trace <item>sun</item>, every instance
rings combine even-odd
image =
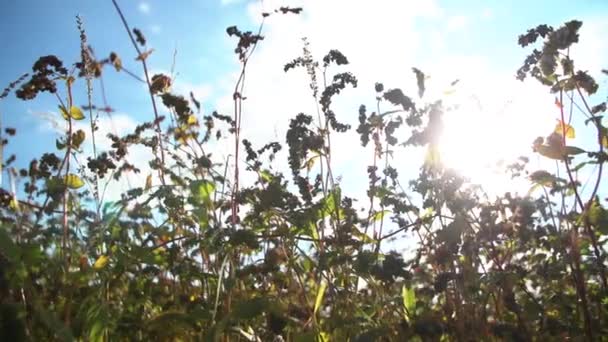
[[[548,126],[552,123],[551,114],[547,113],[550,108],[545,97],[529,91],[512,92],[507,96],[508,92],[501,92],[502,96],[494,94],[483,94],[482,90],[454,99],[459,104],[453,109],[446,110],[443,119],[443,132],[439,139],[439,153],[443,165],[456,170],[475,184],[481,185],[487,194],[500,195],[507,191],[526,192],[527,183],[513,180],[504,170],[503,165],[514,162],[519,156],[531,156],[531,144],[535,137],[544,135]]]

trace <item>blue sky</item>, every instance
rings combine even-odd
[[[203,111],[230,112],[231,90],[239,67],[232,52],[235,42],[226,36],[225,28],[233,24],[248,30],[256,30],[261,6],[271,10],[281,5],[301,6],[305,9],[301,16],[270,17],[266,27],[265,39],[253,59],[249,73],[243,135],[260,144],[270,139],[282,141],[289,118],[301,111],[314,112],[308,93],[308,81],[303,73],[283,74],[282,65],[301,53],[301,36],[309,37],[314,54],[321,56],[331,48],[339,48],[353,62],[350,67],[360,79],[359,89],[346,91],[344,97],[336,102],[339,119],[356,126],[357,109],[362,102],[372,106],[374,100],[373,83],[380,80],[390,87],[401,87],[414,94],[415,85],[410,69],[415,65],[430,75],[429,92],[439,94],[452,79],[462,79],[464,98],[474,95],[483,99],[485,108],[496,112],[508,102],[513,120],[530,129],[518,133],[517,148],[529,151],[531,137],[549,134],[538,130],[554,127],[555,114],[551,96],[535,85],[519,86],[512,77],[528,52],[516,46],[517,35],[543,22],[555,26],[574,18],[583,20],[582,40],[590,42],[578,49],[579,60],[595,75],[607,66],[608,47],[606,43],[608,0],[480,1],[336,1],[324,0],[294,1],[196,0],[165,1],[155,0],[121,0],[120,4],[131,26],[141,28],[154,51],[149,61],[153,71],[169,71],[177,49],[175,90],[184,94],[193,89],[203,104]],[[53,0],[43,1],[22,0],[0,2],[0,30],[3,44],[0,83],[1,89],[29,69],[40,55],[55,54],[68,64],[79,59],[79,42],[74,15],[83,16],[89,41],[98,57],[107,57],[111,51],[117,52],[128,69],[141,74],[140,65],[134,61],[135,53],[110,0]],[[11,95],[0,103],[3,126],[17,127],[18,134],[4,154],[18,153],[18,165],[24,166],[35,156],[53,146],[57,135],[43,117],[56,116],[56,100],[45,93],[34,101],[24,102]],[[129,77],[108,68],[103,76],[109,103],[116,111],[113,121],[103,120],[99,123],[106,132],[112,129],[125,133],[137,122],[153,118],[148,96],[141,84]],[[336,150],[344,149],[334,160],[346,170],[342,172],[345,181],[363,185],[357,191],[363,194],[366,176],[364,167],[353,167],[371,161],[371,151],[352,153],[352,145],[359,142],[353,131],[349,137],[335,139]],[[463,135],[471,137],[471,146],[480,145],[475,135],[488,127],[473,127]],[[418,165],[404,162],[403,166],[415,175]],[[80,92],[76,103],[85,104],[84,92]],[[100,103],[99,89],[96,84],[94,102]]]

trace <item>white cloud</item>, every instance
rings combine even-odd
[[[136,187],[143,187],[146,177],[150,172],[149,162],[153,157],[151,151],[145,147],[138,145],[129,147],[126,160],[140,169],[140,173],[127,172],[117,181],[110,177],[110,173],[103,178],[105,179],[100,179],[100,188],[105,190],[103,202],[114,201],[120,199],[121,194],[130,189]],[[95,145],[97,153],[107,152],[111,150],[112,141],[106,136],[110,133],[120,137],[133,132],[138,122],[125,113],[113,113],[112,116],[103,115],[99,117],[97,123],[98,129],[95,133]],[[87,137],[82,148],[86,156],[93,156],[93,148],[89,121],[87,117],[85,120],[76,122],[74,129],[82,129],[85,133]],[[80,163],[87,163],[84,159]]]
[[[190,97],[190,92],[192,92],[194,96],[197,101],[204,105],[213,93],[213,87],[209,84],[205,83],[195,84],[190,82],[180,81],[178,77],[175,84],[172,88],[174,93],[181,95],[189,99]]]
[[[346,89],[343,94],[336,97],[332,105],[339,121],[353,125],[353,129],[347,133],[332,136],[334,175],[341,178],[349,193],[361,194],[364,199],[367,182],[366,165],[372,162],[373,150],[361,148],[359,137],[354,131],[357,125],[358,108],[360,104],[375,105],[374,83],[381,80],[387,88],[402,87],[406,93],[414,93],[416,84],[410,67],[416,66],[417,49],[426,39],[416,30],[416,21],[425,19],[435,20],[441,16],[441,9],[432,1],[426,1],[423,5],[400,1],[381,1],[377,3],[345,1],[318,1],[290,2],[291,7],[304,6],[301,15],[273,15],[266,21],[263,39],[248,66],[242,124],[242,138],[247,138],[257,147],[273,139],[283,144],[289,120],[302,111],[316,118],[316,107],[309,88],[309,78],[304,69],[297,69],[284,73],[283,68],[284,64],[301,55],[303,44],[301,38],[308,37],[313,54],[319,60],[331,49],[338,49],[347,56],[351,65],[340,67],[332,67],[327,74],[330,78],[335,72],[352,71],[360,81],[357,89]],[[225,94],[216,104],[221,113],[232,115],[232,92],[237,73],[232,73],[223,78],[230,81],[225,88],[216,91]],[[249,5],[249,13],[254,22],[259,22],[262,4],[254,2]],[[279,170],[286,171],[286,145],[282,153],[272,165]],[[264,11],[270,11],[286,3],[279,1],[264,1]],[[233,147],[232,141],[222,145],[228,153]],[[241,172],[243,184],[247,184],[247,173]],[[346,13],[338,18],[335,13]]]
[[[592,18],[582,20],[583,24],[579,32],[579,43],[573,45],[571,51],[571,55],[576,68],[589,71],[591,75],[597,78],[601,73],[601,69],[608,69],[608,59],[603,52],[608,51],[608,42],[605,37],[608,27],[608,23],[603,19]]]
[[[457,55],[445,50],[446,30],[462,30],[471,24],[471,17],[460,15],[449,16],[436,2],[428,1],[422,6],[408,2],[384,0],[379,3],[313,0],[290,2],[290,7],[303,6],[304,10],[301,15],[273,15],[265,21],[264,38],[249,64],[243,112],[242,137],[251,140],[256,147],[273,139],[283,143],[290,118],[301,112],[317,117],[308,85],[309,81],[305,71],[300,69],[284,73],[283,64],[302,54],[302,37],[308,37],[313,54],[319,59],[330,49],[338,49],[348,57],[350,65],[330,70],[329,75],[336,71],[351,71],[359,78],[359,88],[345,90],[333,103],[338,120],[353,125],[352,131],[332,137],[334,172],[336,176],[341,176],[350,193],[364,194],[367,178],[365,166],[371,162],[372,150],[360,148],[359,136],[353,131],[357,124],[357,109],[361,103],[373,107],[375,102],[374,83],[381,80],[387,88],[400,87],[407,94],[416,94],[416,86],[411,67],[417,66],[431,77],[427,82],[428,98],[440,98],[451,81],[459,79],[458,89],[470,99],[472,94],[481,99],[483,110],[493,119],[483,118],[490,127],[475,122],[475,116],[469,117],[470,127],[462,134],[471,135],[469,147],[476,148],[474,143],[483,144],[486,152],[493,147],[506,157],[516,157],[530,152],[530,144],[535,137],[546,135],[555,123],[553,97],[542,87],[533,82],[520,83],[514,80],[514,70],[502,70],[503,66],[494,64],[491,56]],[[411,151],[395,155],[394,162],[404,161],[401,171],[403,181],[416,175],[424,150]],[[215,89],[217,93],[224,93],[217,103],[219,112],[232,115],[232,88],[238,74],[234,72],[225,76],[226,86]],[[263,5],[266,12],[285,4],[278,0],[250,3],[248,11],[254,23],[259,23]],[[421,31],[416,24],[421,21],[431,24],[444,24],[443,29]],[[479,163],[492,163],[497,159],[497,154],[487,153],[479,156]],[[512,123],[510,131],[496,128],[506,121]],[[233,148],[231,140],[222,145],[227,154]],[[490,19],[494,14],[488,9],[482,12],[482,18]],[[487,142],[489,128],[500,133],[490,136],[496,140]],[[285,171],[286,167],[279,157],[275,166]],[[501,185],[510,186],[503,173]],[[409,134],[404,130],[400,138],[405,139]],[[348,13],[337,19],[335,13]],[[514,146],[502,151],[509,142]],[[517,184],[520,192],[525,188]],[[497,178],[488,178],[494,183]]]
[[[448,17],[446,26],[448,31],[457,31],[466,28],[469,22],[469,18],[465,16],[461,15],[455,15],[455,16]]]
[[[148,2],[143,1],[139,3],[138,8],[139,11],[144,14],[149,14],[150,10],[150,6]]]

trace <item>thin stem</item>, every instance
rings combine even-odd
[[[234,116],[233,118],[235,126],[235,138],[234,142],[235,148],[235,161],[233,187],[231,199],[231,215],[232,213],[231,222],[233,226],[237,224],[238,206],[236,202],[236,197],[239,190],[239,148],[241,124],[242,112],[242,106],[243,96],[247,66],[249,60],[255,51],[257,46],[258,41],[256,41],[247,55],[243,58],[241,71],[234,88],[233,94],[234,106]],[[260,36],[264,25],[265,19],[263,18],[258,29],[257,35]]]
[[[160,124],[160,116],[159,116],[155,100],[154,95],[152,91],[150,79],[147,65],[146,58],[140,58],[143,67],[145,78],[153,109],[154,113],[155,122],[158,139],[160,154],[161,167],[158,168],[159,176],[162,184],[165,185],[164,174],[163,168],[165,164],[165,158],[164,153],[162,132]],[[136,51],[139,57],[143,55],[137,43],[134,38],[130,28],[116,0],[112,0],[112,2],[121,19],[122,22],[128,34],[132,44]]]
[[[593,332],[591,324],[591,318],[590,311],[588,306],[586,290],[586,283],[581,268],[581,258],[579,246],[578,227],[574,224],[571,230],[571,252],[574,264],[574,270],[576,282],[576,287],[583,311],[583,315],[586,334],[588,339],[591,341],[593,340]],[[569,180],[574,192],[576,200],[583,211],[584,211],[584,205],[579,194],[570,169],[568,156],[564,156],[564,161]],[[559,105],[562,125],[562,143],[565,147],[566,134],[565,117],[563,107]],[[560,89],[560,103],[563,103],[563,90]]]

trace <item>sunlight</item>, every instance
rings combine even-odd
[[[552,121],[552,114],[545,114],[551,107],[546,105],[545,97],[536,96],[533,91],[526,90],[516,93],[509,98],[505,98],[488,95],[478,96],[473,95],[461,96],[454,101],[460,104],[456,109],[447,111],[444,115],[444,130],[440,140],[439,150],[443,164],[457,170],[474,184],[480,184],[490,196],[500,195],[507,191],[525,193],[529,186],[525,180],[513,180],[499,167],[501,163],[505,165],[511,163],[521,156],[531,156],[531,143],[535,137],[545,135]]]

